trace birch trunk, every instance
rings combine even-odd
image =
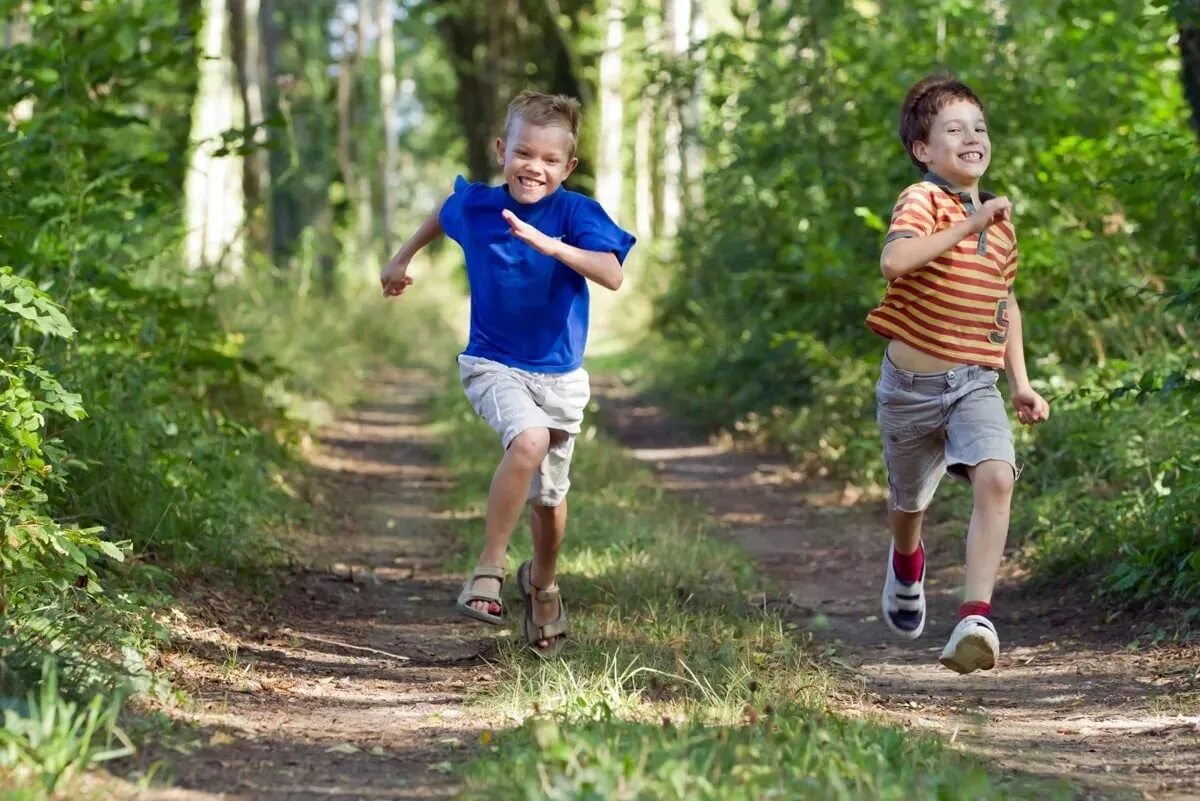
[[[611,0],[608,4],[605,43],[599,66],[599,96],[600,104],[598,156],[596,174],[596,200],[615,218],[619,217],[622,203],[623,179],[622,151],[624,124],[624,110],[622,88],[622,51],[625,31],[624,20],[625,8],[623,0]]]
[[[235,70],[228,9],[225,0],[203,0],[203,24],[200,37],[199,79],[192,117],[191,140],[193,147],[185,188],[185,205],[187,229],[185,255],[187,267],[194,269],[210,266],[230,275],[240,275],[244,265],[243,235],[245,216],[242,158],[234,154],[219,156],[214,153],[222,145],[221,136],[225,131],[243,127],[243,106]]]
[[[668,92],[665,105],[666,118],[664,130],[664,148],[662,164],[662,235],[669,237],[675,236],[678,230],[682,209],[682,193],[687,181],[683,132],[684,113],[682,108],[684,103],[678,90]],[[664,36],[676,65],[687,52],[690,21],[691,0],[665,0],[664,19]]]
[[[383,119],[384,150],[381,168],[382,217],[381,232],[385,254],[384,259],[389,258],[395,245],[392,234],[397,209],[398,147],[398,126],[396,102],[397,90],[392,0],[378,0],[380,91],[380,112]]]

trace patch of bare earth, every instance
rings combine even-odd
[[[431,799],[452,797],[456,790],[449,765],[463,757],[490,723],[462,706],[467,691],[493,680],[482,655],[495,645],[487,630],[455,616],[451,605],[459,582],[439,568],[446,552],[454,548],[453,518],[439,509],[439,496],[451,479],[433,458],[425,405],[436,386],[419,371],[397,371],[379,389],[380,402],[359,407],[323,431],[307,456],[314,473],[310,492],[324,524],[296,547],[306,568],[296,572],[282,596],[267,604],[227,595],[198,596],[165,662],[193,702],[179,715],[192,732],[177,749],[162,748],[141,758],[143,769],[161,761],[153,789],[113,791],[110,797],[197,801],[212,799],[312,801],[319,799]]]
[[[1025,592],[1017,569],[1007,566],[993,603],[1003,652],[996,669],[963,677],[939,666],[937,658],[955,621],[961,580],[965,521],[935,521],[927,533],[929,611],[925,635],[913,643],[893,638],[880,620],[879,602],[887,550],[886,502],[805,479],[783,457],[738,451],[687,431],[612,377],[593,382],[603,423],[636,457],[655,469],[663,486],[696,499],[753,558],[774,590],[759,600],[807,622],[819,640],[833,647],[858,691],[837,700],[847,714],[875,714],[897,723],[935,730],[952,742],[988,757],[1003,768],[1070,778],[1087,788],[1088,798],[1200,799],[1200,647],[1178,645],[1131,651],[1136,625],[1119,619],[1108,623],[1067,587],[1060,601]]]

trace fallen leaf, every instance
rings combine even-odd
[[[351,754],[358,753],[362,750],[350,743],[342,743],[326,749],[326,753],[334,753]]]
[[[208,742],[209,747],[214,747],[224,745],[228,745],[237,742],[235,738],[224,732],[218,731],[213,733]]]

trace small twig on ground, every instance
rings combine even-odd
[[[289,629],[283,629],[284,633],[294,636],[299,638],[336,646],[351,650],[363,651],[377,654],[400,661],[411,661],[410,657],[404,656],[365,646],[361,646],[353,645],[338,641],[297,632]]]

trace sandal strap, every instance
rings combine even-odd
[[[537,639],[548,639],[566,634],[568,630],[568,625],[565,616],[560,614],[558,618],[551,622],[540,626],[536,626],[539,635]]]
[[[474,569],[472,576],[472,580],[480,578],[494,578],[503,582],[506,575],[506,571],[504,567],[488,565],[477,565]]]
[[[541,589],[531,584],[533,591],[532,595],[535,601],[544,603],[560,599],[560,587],[556,584],[549,588],[545,589]]]

